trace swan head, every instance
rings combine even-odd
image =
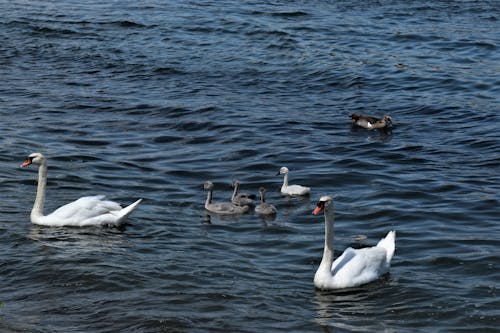
[[[39,153],[31,153],[27,158],[21,165],[22,168],[27,166],[31,164],[38,164],[40,165],[45,163],[45,158],[43,154]]]
[[[264,194],[266,192],[266,188],[262,186],[259,188],[259,192],[260,194]]]
[[[312,214],[315,215],[317,215],[323,211],[327,208],[333,206],[333,199],[329,196],[322,196],[318,202],[317,205]]]
[[[211,181],[207,181],[206,183],[205,181],[203,188],[206,190],[212,190],[214,186],[214,185]]]
[[[278,173],[278,175],[288,174],[289,170],[287,167],[281,167]]]
[[[232,183],[232,186],[233,188],[239,186],[240,182],[236,179],[234,179]]]

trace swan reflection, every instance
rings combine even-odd
[[[61,251],[58,253],[65,256],[76,255],[81,255],[82,253],[101,252],[114,252],[121,251],[125,252],[130,246],[130,241],[124,235],[125,227],[117,228],[104,228],[100,227],[84,228],[54,227],[47,227],[31,224],[28,236],[29,239],[39,243],[41,247],[52,248],[56,248]]]
[[[317,315],[314,321],[322,327],[325,332],[334,332],[338,329],[353,331],[358,331],[360,326],[361,321],[369,320],[369,316],[380,310],[379,304],[376,300],[380,291],[390,278],[390,274],[388,273],[379,279],[371,283],[359,287],[336,290],[322,290],[316,289],[314,299]]]

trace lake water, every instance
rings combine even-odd
[[[500,7],[497,1],[245,1],[41,1],[0,1],[0,237],[0,332],[499,332],[500,322],[500,218],[500,132]],[[315,291],[312,279],[323,254],[324,217],[310,215],[318,199],[326,193],[335,199],[335,247],[337,256],[347,247],[373,245],[390,230],[397,230],[396,252],[389,276],[357,289],[332,292]],[[19,169],[27,154],[37,151],[45,153],[49,166],[46,212],[85,195],[102,194],[125,205],[140,197],[145,199],[122,228],[47,228],[30,224],[29,215],[36,192],[37,167]],[[240,179],[242,191],[255,193],[262,184],[268,189],[267,200],[279,209],[275,219],[263,219],[253,213],[235,217],[206,216],[204,181],[215,182],[215,201],[228,201],[234,178]],[[379,116],[391,114],[394,124],[392,132],[368,131],[351,127],[349,115],[355,112]],[[279,195],[282,177],[275,175],[281,166],[289,167],[291,182],[312,187],[310,197],[290,198]]]

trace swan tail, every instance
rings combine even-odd
[[[386,258],[388,263],[390,263],[395,251],[395,247],[396,231],[389,231],[385,238],[381,239],[378,243],[377,246],[386,249]]]
[[[116,216],[117,215],[122,219],[126,218],[141,202],[143,200],[142,198],[137,200],[133,203],[117,212]]]

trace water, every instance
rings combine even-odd
[[[500,141],[498,136],[500,79],[500,8],[496,1],[403,1],[223,2],[159,1],[81,2],[67,1],[0,1],[0,182],[2,193],[0,208],[0,331],[10,332],[495,332],[500,324],[499,278],[499,223]],[[355,290],[326,293],[313,289],[312,278],[322,256],[324,219],[310,215],[315,203],[323,193],[334,196],[336,212],[336,256],[348,246],[372,245],[393,228],[399,233],[390,276]],[[123,228],[46,228],[29,224],[29,214],[36,192],[36,168],[19,169],[19,164],[30,152],[41,151],[50,159],[46,212],[84,195],[103,194],[125,205],[140,197],[145,199]],[[267,199],[279,209],[276,219],[266,220],[252,214],[234,217],[205,216],[203,182],[213,180],[216,200],[229,200],[231,179],[239,178],[243,190],[256,193],[261,184],[268,188]],[[376,115],[391,114],[395,124],[391,133],[351,129],[349,115],[355,112]],[[278,194],[282,178],[275,174],[284,164],[290,168],[292,182],[313,187],[310,197],[289,199]]]

